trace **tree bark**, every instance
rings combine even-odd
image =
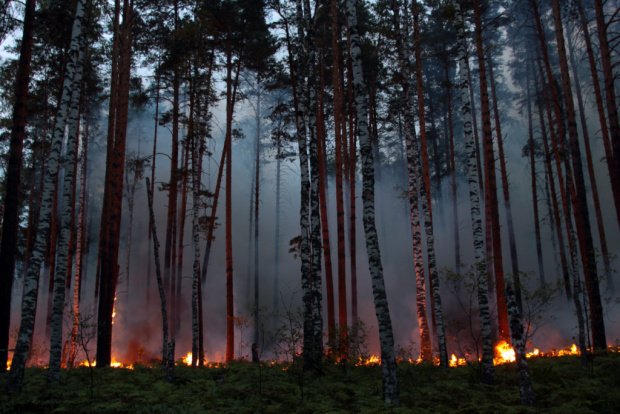
[[[585,196],[586,192],[579,143],[571,83],[562,25],[560,5],[558,0],[551,0],[562,81],[562,89],[565,100],[565,109],[567,114],[570,154],[574,176],[574,188],[571,184],[571,198],[573,203],[575,220],[578,233],[578,238],[584,269],[584,277],[588,296],[593,345],[596,350],[603,351],[607,350],[604,320],[595,255],[590,226],[587,202]],[[620,141],[620,131],[616,135],[612,126],[612,136],[619,137],[611,140],[613,145],[615,141]],[[614,117],[610,114],[610,121]],[[620,142],[618,148],[620,152]]]
[[[492,135],[486,64],[483,40],[481,1],[477,0],[472,3],[474,7],[475,37],[477,56],[479,67],[481,106],[483,133],[484,166],[485,172],[485,217],[490,218],[487,224],[491,226],[493,246],[492,250],[495,280],[495,289],[497,304],[497,311],[499,338],[509,342],[510,338],[505,292],[503,262],[497,196],[497,189],[495,175],[495,162]]]
[[[40,215],[37,225],[37,232],[35,244],[24,281],[22,304],[21,321],[7,385],[9,390],[17,391],[21,389],[23,381],[25,366],[31,346],[35,319],[38,289],[39,272],[49,231],[54,189],[58,174],[60,154],[66,126],[71,116],[75,116],[76,111],[71,110],[77,103],[79,94],[80,76],[80,51],[84,9],[83,1],[79,0],[77,4],[72,31],[70,51],[63,81],[62,94],[59,109],[56,116],[50,152],[47,158],[47,168],[41,201]],[[64,285],[60,285],[61,290],[64,294]]]
[[[357,19],[357,13],[355,0],[346,0],[346,9],[350,40],[350,52],[353,66],[354,92],[356,107],[357,130],[360,141],[360,149],[362,160],[363,190],[362,194],[363,202],[363,218],[366,242],[376,315],[378,320],[381,354],[381,362],[383,377],[383,396],[386,404],[399,404],[399,395],[393,335],[388,303],[385,290],[379,245],[375,221],[374,190],[374,172],[373,155],[368,133],[367,114],[367,90],[364,83],[361,50],[361,42]]]
[[[493,344],[491,328],[487,271],[487,259],[485,253],[484,240],[485,240],[482,228],[482,218],[480,206],[480,187],[479,182],[481,178],[477,167],[476,156],[477,151],[474,136],[472,129],[473,121],[470,94],[469,77],[467,72],[468,68],[468,50],[463,17],[461,9],[457,8],[458,25],[457,30],[457,39],[461,101],[461,110],[463,122],[463,130],[467,159],[467,169],[473,240],[474,249],[478,307],[482,345],[482,352],[481,365],[483,382],[490,384],[494,382],[495,372],[493,364]]]
[[[0,244],[0,373],[7,370],[9,335],[11,315],[11,297],[15,265],[15,258],[19,225],[19,195],[20,179],[23,155],[23,144],[26,132],[28,92],[31,74],[31,62],[36,0],[27,0],[25,6],[20,54],[15,82],[15,98],[13,110],[13,120],[9,150],[9,157],[5,180],[5,189],[2,228],[2,238]]]

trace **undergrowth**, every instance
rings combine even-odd
[[[595,358],[593,366],[582,368],[577,357],[531,359],[530,365],[536,396],[536,405],[532,408],[520,406],[516,369],[514,365],[497,366],[497,383],[491,386],[480,383],[476,366],[467,366],[446,370],[434,366],[400,363],[399,373],[401,405],[385,408],[382,401],[381,370],[379,366],[352,366],[326,365],[323,375],[304,374],[301,382],[295,365],[262,363],[261,367],[245,362],[236,362],[223,367],[200,368],[177,366],[175,382],[164,382],[162,370],[156,367],[137,366],[133,369],[94,369],[92,379],[88,367],[63,371],[61,385],[51,386],[47,385],[44,368],[27,369],[23,392],[11,395],[5,392],[6,374],[0,374],[0,413],[328,413],[431,413],[614,413],[620,406],[620,354],[611,354]]]

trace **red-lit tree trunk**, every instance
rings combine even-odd
[[[612,159],[613,163],[610,175],[612,181],[614,197],[618,222],[620,225],[620,122],[618,112],[615,84],[616,79],[611,59],[611,53],[608,38],[608,24],[605,20],[602,0],[594,0],[594,4],[602,70],[604,81],[604,86],[607,109],[607,115],[613,155]],[[595,348],[602,346],[603,334],[599,339],[594,341]],[[590,296],[590,290],[588,280],[586,277],[586,286]],[[595,328],[592,327],[594,336]]]
[[[328,214],[327,210],[326,157],[325,149],[326,143],[326,137],[324,113],[324,95],[322,92],[325,88],[324,68],[321,57],[319,62],[320,82],[317,103],[317,127],[319,174],[319,189],[322,239],[323,249],[323,257],[325,269],[325,273],[327,312],[328,338],[328,344],[332,351],[335,350],[336,341],[335,334],[335,312],[332,265],[331,256],[331,247]]]
[[[129,97],[129,81],[131,65],[131,47],[133,12],[130,0],[125,0],[122,8],[123,22],[118,31],[114,35],[118,40],[118,66],[116,74],[118,78],[112,80],[116,85],[115,94],[118,98],[117,105],[109,115],[109,124],[113,125],[112,134],[108,136],[108,156],[106,160],[106,168],[104,194],[104,214],[102,213],[100,229],[103,233],[100,249],[100,269],[97,338],[96,367],[100,368],[109,367],[111,360],[112,326],[112,317],[116,288],[118,280],[119,268],[118,264],[124,171],[125,163],[125,154]],[[116,2],[115,9],[120,13],[120,2]]]
[[[397,0],[392,0],[391,4],[393,15],[393,25],[398,35],[396,39],[396,46],[398,57],[398,67],[400,74],[403,101],[404,129],[407,157],[408,191],[410,221],[412,236],[412,245],[416,283],[416,311],[420,336],[420,352],[422,360],[427,362],[432,360],[431,338],[429,329],[427,313],[425,281],[422,245],[422,239],[419,215],[419,190],[424,186],[419,184],[418,165],[420,160],[413,118],[413,94],[408,63],[404,47],[400,18],[400,7]]]
[[[510,342],[510,336],[506,303],[503,264],[497,196],[497,189],[495,175],[495,164],[491,124],[491,120],[485,55],[483,37],[481,2],[477,0],[474,3],[475,39],[479,70],[482,120],[483,128],[483,138],[485,181],[485,216],[490,219],[491,230],[493,243],[492,256],[494,266],[495,285],[499,338]]]
[[[175,299],[174,324],[174,330],[175,334],[180,331],[181,319],[182,286],[183,276],[185,227],[187,212],[188,189],[190,176],[189,173],[189,160],[191,156],[189,152],[190,139],[188,126],[188,133],[185,138],[182,160],[183,165],[181,187],[181,204],[177,220],[178,226],[177,253],[176,288],[174,294]]]
[[[414,0],[413,9],[415,68],[418,104],[418,116],[420,128],[420,140],[421,146],[420,150],[421,166],[418,162],[417,179],[423,178],[422,183],[418,182],[420,190],[422,210],[423,210],[429,273],[429,287],[431,291],[431,307],[433,327],[437,337],[440,363],[443,368],[448,368],[448,358],[440,292],[439,279],[437,269],[435,253],[430,176],[430,165],[429,161],[426,129],[422,63],[420,40],[420,17],[421,9],[418,2]]]
[[[592,81],[593,91],[595,99],[601,134],[605,152],[607,169],[609,175],[616,212],[620,211],[620,174],[615,169],[613,150],[610,141],[610,133],[606,119],[606,113],[601,90],[601,84],[598,69],[596,62],[598,58],[595,54],[593,48],[588,25],[588,21],[585,12],[583,2],[579,0],[574,2],[576,6],[579,17],[579,24],[584,40],[586,48]]]
[[[587,120],[585,112],[581,86],[578,76],[577,64],[575,60],[574,52],[571,37],[568,36],[569,49],[570,53],[570,61],[572,69],[577,98],[582,133],[586,156],[588,174],[596,220],[604,272],[607,285],[612,292],[614,290],[613,277],[611,270],[609,253],[607,245],[606,233],[601,208],[591,148]]]
[[[344,93],[342,83],[341,55],[339,45],[340,33],[338,19],[338,0],[331,0],[332,38],[333,71],[332,78],[334,93],[335,154],[336,206],[337,230],[337,263],[338,285],[338,320],[340,337],[339,338],[339,359],[346,359],[348,354],[348,326],[347,303],[345,241],[345,237],[343,181],[343,142],[346,138]]]
[[[232,126],[236,96],[240,70],[240,60],[234,64],[233,60],[232,51],[229,49],[226,54],[226,124],[225,133],[226,169],[225,185],[226,189],[225,198],[225,213],[226,219],[225,223],[226,265],[226,344],[225,359],[227,363],[234,359],[234,308],[233,285],[233,262],[232,239],[232,130]]]
[[[11,315],[11,297],[15,263],[15,256],[18,238],[19,212],[19,196],[20,178],[23,154],[23,144],[26,133],[28,91],[30,83],[34,20],[36,0],[26,0],[19,60],[15,81],[15,98],[13,110],[13,120],[9,150],[9,158],[5,178],[5,184],[4,207],[2,225],[2,238],[0,244],[0,373],[7,370],[9,334]]]
[[[574,182],[569,181],[575,220],[584,271],[584,278],[588,297],[590,321],[592,332],[592,341],[594,349],[603,351],[607,349],[603,312],[593,243],[590,225],[584,178],[581,157],[574,104],[563,31],[559,0],[552,0],[552,6],[561,77],[561,85],[564,98],[568,124],[569,150],[572,163]],[[620,129],[616,129],[612,124],[612,145],[618,145],[618,151],[614,159],[615,163],[620,154]],[[612,95],[614,102],[614,106],[609,108],[610,124],[617,123],[617,111],[615,107],[615,97]],[[610,93],[614,93],[612,83]],[[615,122],[612,113],[615,109]],[[602,55],[606,54],[602,49]]]
[[[491,98],[493,102],[493,113],[497,143],[503,194],[506,222],[508,231],[509,251],[510,251],[512,275],[514,280],[514,290],[516,301],[520,311],[522,308],[522,302],[521,287],[519,265],[511,205],[509,185],[503,142],[504,138],[502,134],[500,116],[496,91],[496,85],[494,73],[494,63],[490,51],[487,51],[487,58],[489,73],[489,79],[491,94]]]

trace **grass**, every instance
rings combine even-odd
[[[159,368],[137,366],[133,369],[92,369],[84,367],[63,371],[61,385],[48,386],[44,368],[31,368],[27,370],[22,394],[9,395],[5,392],[6,374],[0,374],[0,413],[315,413],[428,413],[615,413],[620,405],[620,354],[610,354],[596,358],[591,367],[582,368],[577,357],[540,358],[529,361],[537,401],[534,407],[520,406],[516,367],[512,365],[497,366],[497,383],[491,387],[480,382],[476,366],[468,366],[444,370],[434,366],[399,364],[400,406],[385,408],[382,401],[381,369],[377,366],[347,367],[327,365],[323,376],[304,375],[303,382],[296,366],[263,364],[260,369],[251,363],[238,362],[219,367],[203,368],[177,367],[175,383],[166,383]]]

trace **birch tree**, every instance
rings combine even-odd
[[[8,381],[8,389],[20,391],[23,381],[25,366],[30,350],[34,328],[37,301],[39,274],[50,226],[54,188],[58,174],[61,152],[66,128],[72,117],[76,118],[81,77],[81,47],[83,43],[82,33],[85,15],[85,5],[84,0],[78,0],[71,35],[69,54],[64,76],[60,105],[55,120],[55,124],[51,140],[51,148],[47,160],[47,167],[42,195],[36,238],[25,279],[22,300],[22,306],[21,321]],[[59,286],[64,295],[64,283]]]
[[[375,220],[374,185],[374,163],[367,122],[367,89],[365,84],[362,63],[361,38],[358,26],[356,4],[355,0],[346,0],[346,13],[349,31],[350,43],[349,47],[353,70],[353,81],[356,115],[357,131],[360,142],[360,149],[362,164],[363,188],[362,192],[363,206],[363,219],[369,265],[375,309],[379,330],[382,372],[383,376],[383,397],[386,405],[399,404],[399,393],[392,327],[383,274],[379,244]]]

